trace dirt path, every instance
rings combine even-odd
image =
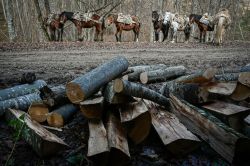
[[[130,65],[149,64],[163,63],[170,66],[179,65],[185,65],[190,71],[208,68],[209,66],[227,69],[237,68],[250,62],[250,42],[232,42],[224,44],[221,48],[206,44],[192,43],[188,44],[178,43],[179,44],[153,43],[96,43],[55,43],[35,44],[31,45],[26,43],[12,45],[2,44],[0,48],[2,50],[0,53],[0,82],[7,84],[15,81],[23,72],[32,71],[36,73],[38,77],[46,80],[50,84],[56,84],[65,83],[80,74],[86,72],[104,62],[116,56],[121,55],[126,57],[129,61]]]

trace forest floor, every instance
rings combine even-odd
[[[169,66],[184,65],[188,70],[188,72],[205,69],[209,67],[214,67],[227,70],[238,68],[250,63],[250,42],[243,42],[239,41],[229,42],[229,41],[220,46],[214,46],[211,44],[202,44],[194,42],[189,44],[179,43],[172,44],[168,43],[138,43],[130,42],[118,43],[108,42],[104,43],[90,42],[34,43],[0,43],[0,89],[12,86],[19,83],[19,79],[22,73],[31,71],[36,73],[38,79],[42,79],[52,86],[66,83],[80,75],[117,56],[124,56],[128,59],[130,66],[146,64],[157,64],[161,63]],[[74,116],[73,120],[64,127],[62,132],[58,132],[52,131],[70,145],[69,149],[51,158],[43,159],[39,158],[23,140],[18,141],[11,160],[13,165],[69,165],[74,162],[82,165],[86,165],[90,162],[86,157],[88,134],[88,128],[87,121],[79,114]],[[152,130],[149,137],[140,145],[135,146],[129,142],[131,156],[131,160],[128,165],[213,165],[213,163],[221,165],[228,165],[225,161],[204,143],[198,150],[185,156],[177,157],[170,154],[166,151],[156,133]],[[0,117],[0,165],[4,164],[14,144],[13,135],[13,131]],[[142,155],[148,151],[152,152],[158,156],[152,159],[147,155]],[[80,147],[79,151],[74,151]]]

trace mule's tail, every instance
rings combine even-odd
[[[225,18],[224,17],[220,17],[218,21],[217,28],[216,26],[215,40],[215,44],[220,45],[222,41],[222,35],[224,34],[222,34],[224,26],[223,28],[223,26]]]

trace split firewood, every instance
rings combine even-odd
[[[108,83],[105,87],[102,93],[103,93],[103,94],[105,101],[106,101],[111,104],[120,104],[130,102],[136,101],[131,96],[127,95],[120,94],[115,92],[113,87],[113,83],[115,82],[111,81],[113,82]]]
[[[158,93],[157,92],[143,86],[139,84],[135,83],[120,79],[116,79],[114,82],[114,91],[117,93],[119,93],[127,95],[132,95],[130,96],[137,97],[147,99],[153,101],[158,104],[163,106],[167,106],[169,103],[168,99],[162,95]]]
[[[176,79],[175,81],[179,83],[201,83],[199,84],[210,82],[214,77],[216,73],[217,69],[213,68],[210,68],[204,71],[197,72],[193,74],[184,76],[182,76]]]
[[[248,125],[250,125],[250,115],[248,115],[244,120],[244,122]]]
[[[128,129],[128,134],[129,136],[135,144],[141,143],[148,135],[150,131],[151,125],[151,116],[149,112],[148,113],[148,109],[142,99],[141,101],[127,104],[121,105],[119,110],[120,114],[121,122],[126,124],[126,125]]]
[[[104,109],[104,98],[102,97],[97,97],[99,98],[89,99],[88,99],[82,102],[80,102],[80,109],[82,113],[84,116],[85,117],[89,119],[100,119],[102,118],[102,114]]]
[[[98,91],[101,87],[120,75],[122,73],[127,70],[128,66],[128,62],[125,57],[118,57],[104,64],[85,74],[77,78],[70,82],[66,85],[66,93],[69,99],[72,103],[76,103],[78,104],[82,101],[86,99]]]
[[[137,66],[129,67],[128,70],[133,70],[134,72],[130,74],[126,75],[127,76],[123,78],[126,80],[133,81],[139,81],[140,79],[140,74],[143,72],[155,70],[163,69],[167,67],[165,64],[158,64],[156,65],[145,65]]]
[[[119,119],[117,119],[110,111],[108,114],[108,118],[106,126],[107,129],[108,141],[110,152],[110,156],[109,163],[108,165],[112,166],[123,165],[128,162],[128,161],[130,157],[129,149],[126,134],[126,132],[121,123]]]
[[[216,94],[224,95],[228,96],[232,94],[236,88],[237,84],[236,82],[232,82],[228,83],[210,83],[204,86],[203,86],[208,92]]]
[[[63,150],[69,146],[61,139],[41,126],[40,124],[30,119],[29,115],[22,111],[14,110],[15,109],[11,109],[5,113],[7,121],[9,121],[9,122],[14,120],[16,124],[14,128],[20,130],[17,132],[21,132],[22,137],[28,144],[32,146],[33,150],[41,157],[46,157],[54,155],[62,150]]]
[[[205,141],[217,152],[230,163],[237,163],[241,162],[245,163],[249,163],[250,157],[249,159],[250,147],[250,139],[230,128],[223,123],[218,119],[206,111],[196,107],[184,100],[179,98],[172,94],[170,94],[171,100],[172,110],[173,112],[187,128],[189,130],[195,134],[199,136]]]
[[[61,85],[58,86],[50,88],[47,86],[43,87],[40,91],[41,93],[40,95],[43,101],[43,103],[51,107],[53,107],[61,105],[66,105],[64,104],[69,103],[69,100],[66,95],[66,90],[65,86]]]
[[[224,74],[216,75],[214,76],[214,80],[218,82],[224,82],[235,81],[235,83],[238,79],[239,75],[239,73],[226,73]]]
[[[97,155],[98,155],[109,152],[109,148],[107,134],[106,129],[105,129],[102,121],[100,120],[89,120],[88,124],[89,126],[89,134],[88,147],[88,151],[87,156],[90,157]]]
[[[6,100],[14,98],[21,96],[22,96],[33,93],[45,86],[46,86],[46,82],[42,80],[38,80],[36,81],[31,84],[27,84],[19,85],[9,88],[1,90],[0,91],[0,101]]]
[[[207,102],[209,99],[209,94],[207,90],[203,87],[198,85],[198,84],[189,83],[189,84],[176,83],[175,81],[169,81],[163,85],[160,91],[160,93],[167,97],[169,97],[169,95],[171,92],[175,92],[177,94],[182,98],[190,102],[190,103],[197,104]]]
[[[23,85],[24,84],[28,83],[29,84],[33,83],[36,79],[36,76],[34,72],[25,72],[27,73],[23,73],[21,79],[20,77],[20,81]]]
[[[48,112],[49,114],[49,110],[48,108],[45,104],[41,103],[32,103],[29,108],[28,111],[29,115],[31,118],[31,119],[36,121],[40,123],[43,122],[45,122],[47,118]]]
[[[247,99],[249,96],[250,98],[250,87],[248,87],[238,82],[237,85],[236,89],[234,91],[230,97],[232,97],[230,98],[236,101],[241,101]]]
[[[55,110],[51,112],[47,115],[47,121],[50,126],[55,127],[62,127],[79,109],[78,107],[72,104],[67,104],[63,106],[62,106]]]
[[[159,107],[153,103],[152,102],[147,104],[148,107],[152,117],[152,124],[154,127],[159,136],[166,147],[170,152],[176,155],[184,155],[196,149],[200,144],[200,140],[193,134],[181,123],[180,123],[178,119],[174,114],[167,111]]]
[[[4,114],[4,112],[8,110],[10,108],[23,110],[24,111],[28,109],[30,105],[34,102],[42,102],[42,101],[40,97],[38,92],[34,93],[28,94],[27,95],[21,96],[14,98],[2,101],[0,101],[0,116]]]
[[[142,72],[140,75],[140,82],[144,84],[155,82],[161,82],[184,75],[186,72],[186,68],[183,66],[173,66],[175,67],[170,67],[162,69],[149,71]]]
[[[208,111],[212,113],[216,116],[217,115],[221,120],[222,118],[224,122],[234,129],[238,131],[242,131],[240,130],[242,129],[244,124],[243,123],[244,119],[250,112],[250,108],[240,106],[233,104],[220,101],[215,101],[215,102],[204,105],[202,107],[207,109]]]
[[[240,83],[244,85],[249,87],[250,89],[250,72],[244,72],[240,73],[238,80]]]

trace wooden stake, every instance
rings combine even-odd
[[[46,157],[54,155],[60,151],[66,148],[68,148],[68,145],[62,140],[52,133],[45,129],[38,123],[34,121],[32,121],[28,115],[25,112],[12,109],[11,109],[5,113],[7,121],[16,120],[19,124],[15,126],[23,126],[21,133],[22,132],[21,136],[28,144],[32,146],[33,150],[41,157]],[[24,113],[24,121],[20,118]]]
[[[70,82],[66,85],[66,93],[69,99],[72,103],[78,103],[78,104],[82,101],[86,99],[98,91],[101,87],[109,82],[118,76],[122,73],[127,70],[128,66],[128,62],[125,57],[118,57],[108,62],[81,76]]]
[[[228,127],[215,117],[209,113],[190,104],[184,100],[179,98],[172,94],[170,94],[171,99],[172,111],[190,131],[199,136],[205,141],[217,152],[230,163],[240,163],[238,162],[248,163],[250,159],[248,154],[250,153],[250,140],[243,135]]]

